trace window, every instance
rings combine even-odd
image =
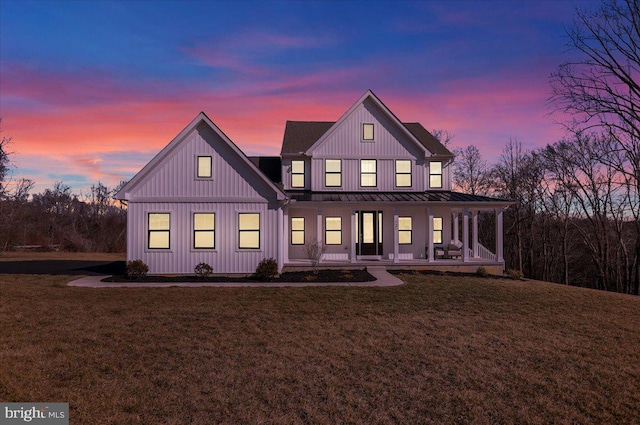
[[[238,219],[239,243],[238,247],[241,249],[260,249],[260,213],[238,213]]]
[[[325,217],[325,245],[341,245],[342,241],[341,235],[342,229],[342,217]]]
[[[215,249],[215,213],[194,213],[193,216],[194,242],[194,249]]]
[[[341,159],[325,159],[325,187],[341,187]]]
[[[170,213],[148,213],[148,249],[170,249]]]
[[[408,245],[412,244],[412,217],[398,217],[398,240],[400,245]]]
[[[212,156],[197,156],[197,178],[212,178]]]
[[[377,187],[377,160],[360,160],[361,175],[360,184],[363,187]]]
[[[305,184],[305,166],[304,161],[298,160],[293,160],[291,164],[291,188],[304,188]]]
[[[429,170],[430,178],[429,184],[431,188],[442,188],[442,162],[438,161],[432,161],[429,166]]]
[[[374,124],[370,123],[363,123],[362,128],[362,140],[367,140],[371,141],[374,140]]]
[[[443,226],[443,221],[442,217],[433,217],[433,243],[437,244],[441,244],[443,241],[443,234],[442,230]]]
[[[396,187],[412,187],[411,160],[395,160],[396,172]]]
[[[291,217],[291,245],[305,245],[305,221],[304,217]]]

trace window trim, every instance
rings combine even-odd
[[[304,188],[305,186],[305,174],[306,170],[305,161],[303,160],[292,160],[291,163],[291,187],[294,188]],[[302,173],[298,173],[294,172],[294,168],[293,166],[294,162],[298,162],[302,163]],[[294,185],[294,176],[298,176],[301,175],[302,177],[302,185]]]
[[[435,217],[434,215],[432,222],[432,239],[434,244],[443,244],[443,228],[444,226],[443,217]],[[436,219],[440,219],[440,224],[439,229],[437,229],[435,223],[436,223]],[[436,234],[440,234],[439,235],[440,242],[436,242]]]
[[[378,171],[377,163],[377,159],[360,159],[360,187],[368,187],[366,188],[374,187],[378,187],[377,182],[377,169]],[[363,172],[362,167],[364,161],[373,161],[375,165],[375,172],[371,173],[372,172]],[[361,183],[363,183],[362,179],[364,175],[373,175],[375,178],[375,184],[373,185],[366,185],[366,186]]]
[[[192,218],[193,238],[192,249],[200,251],[201,250],[216,250],[216,229],[215,231],[216,223],[216,212],[198,211],[192,213]],[[196,218],[195,220],[196,215],[213,215],[213,229],[195,229]],[[201,247],[196,246],[196,235],[199,233],[203,233],[206,232],[213,232],[213,246]]]
[[[367,123],[363,122],[361,128],[361,140],[364,142],[371,142],[375,141],[375,127],[374,123]],[[371,126],[371,138],[365,138],[366,134],[365,129],[366,126]]]
[[[439,188],[437,189],[443,188],[443,162],[441,161],[430,161],[429,164],[429,187],[432,188]],[[439,163],[440,165],[440,173],[433,173],[431,165],[435,163]],[[439,186],[435,185],[432,185],[432,180],[431,182],[432,177],[436,177],[437,176],[441,177],[440,178],[440,184]]]
[[[342,221],[342,216],[325,216],[324,225],[324,244],[327,245],[333,245],[337,246],[342,245],[342,228],[343,230]],[[331,219],[339,219],[340,227],[339,229],[327,229],[327,219]],[[331,243],[327,242],[328,240],[327,236],[331,231],[333,233],[338,232],[339,236],[339,243]]]
[[[412,175],[412,161],[407,159],[396,159],[395,162],[395,187],[398,188],[411,188],[413,184]],[[401,172],[403,173],[398,172],[398,162],[401,162],[400,161],[409,163],[409,172]],[[402,176],[404,175],[408,175],[409,177],[409,185],[398,185],[398,176]]]
[[[305,217],[291,217],[290,224],[290,245],[295,246],[305,245],[306,240],[305,227]],[[293,219],[302,220],[302,230],[293,228]],[[302,233],[302,243],[295,243],[293,242],[293,238],[294,232],[297,234]]]
[[[325,187],[342,187],[342,159],[329,158],[325,158],[324,163],[324,169],[325,173],[324,184]],[[331,171],[332,172],[327,171],[327,161],[338,161],[340,167],[340,171],[339,172]],[[339,176],[340,184],[338,185],[328,185],[327,182],[327,176],[329,175],[337,175]]]
[[[211,155],[197,155],[196,158],[196,178],[199,179],[212,179],[213,175],[213,159]],[[200,175],[200,159],[202,158],[208,158],[209,160],[209,175]]]
[[[238,233],[237,235],[238,239],[237,244],[238,250],[250,250],[252,251],[261,249],[261,230],[262,224],[261,220],[262,218],[260,212],[244,211],[246,212],[237,212],[237,223]],[[258,229],[240,229],[240,215],[258,215]],[[245,247],[241,246],[241,236],[243,232],[258,232],[258,247]]]
[[[412,216],[401,216],[399,217],[398,218],[398,244],[401,245],[412,245],[413,243],[413,239],[412,235],[413,229],[413,223]],[[400,221],[403,219],[408,219],[410,224],[410,228],[408,230],[404,229],[400,229]],[[409,242],[400,242],[400,234],[406,234],[408,233],[409,235]]]
[[[147,240],[146,249],[155,251],[158,250],[167,251],[171,249],[171,212],[147,212]],[[169,215],[169,229],[151,229],[151,215]],[[167,233],[168,247],[151,247],[150,245],[151,233]]]

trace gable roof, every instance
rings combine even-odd
[[[287,198],[286,194],[279,188],[245,155],[243,151],[238,148],[213,122],[204,112],[201,112],[167,145],[128,182],[114,195],[114,199],[127,200],[130,192],[139,184],[167,157],[185,140],[187,135],[199,125],[203,123],[210,127],[232,150],[248,167],[276,193],[276,199],[283,200]]]

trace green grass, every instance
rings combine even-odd
[[[67,287],[65,276],[0,276],[0,401],[60,401],[70,403],[71,424],[352,423],[475,423],[479,424],[564,423],[637,423],[640,399],[640,298],[537,282],[405,274],[401,276],[409,284],[390,288],[154,288],[92,289]]]

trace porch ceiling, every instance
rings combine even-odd
[[[510,205],[512,203],[506,200],[477,195],[473,195],[450,191],[405,192],[321,192],[299,191],[286,191],[287,195],[293,200],[297,202],[346,202],[351,203],[374,202],[396,202],[433,204],[434,203],[474,204],[475,205],[482,204],[493,207]]]

